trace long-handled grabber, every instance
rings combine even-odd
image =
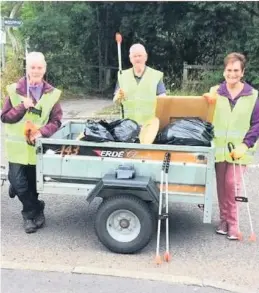
[[[233,166],[234,179],[235,195],[235,200],[237,201],[238,193],[237,189],[236,172],[236,165],[235,160],[232,156]],[[240,240],[244,239],[243,238],[242,234],[240,230],[239,219],[239,204],[237,203],[237,223],[238,235],[238,239]],[[234,148],[235,150],[235,147],[233,143],[229,142],[228,145],[228,149],[230,154]]]
[[[27,99],[30,99],[29,86],[29,76],[27,68],[27,60],[28,52],[29,44],[28,46],[28,41],[26,38],[25,43],[25,68],[26,84],[26,95]],[[31,107],[28,109],[28,113],[29,112],[33,113],[41,117],[42,112],[43,111],[35,108],[36,107]]]
[[[249,220],[251,235],[250,233],[249,241],[254,242],[256,241],[256,236],[254,232],[252,221],[250,209],[249,202],[247,194],[245,181],[240,162],[239,161],[239,165],[242,181],[243,187],[244,197],[238,197],[237,196],[236,201],[246,202],[247,209]]]
[[[120,33],[116,33],[116,38],[118,54],[119,71],[120,75],[122,75],[122,64],[121,51],[122,35]],[[124,108],[122,103],[120,103],[122,119],[124,119]],[[120,86],[121,88],[121,85]]]
[[[165,176],[166,194],[166,213],[165,211],[166,219],[166,251],[164,255],[164,259],[167,263],[168,262],[172,259],[171,258],[169,250],[169,203],[168,186],[168,173],[169,171],[171,154],[169,152],[168,154],[165,169]]]
[[[235,166],[236,164],[234,163],[234,173],[235,191],[235,200],[238,202],[244,202],[246,203],[249,220],[251,232],[249,239],[250,241],[255,242],[256,240],[256,236],[254,232],[253,227],[250,209],[249,202],[247,194],[245,181],[243,172],[240,161],[238,163],[242,181],[242,185],[244,194],[244,196],[238,196],[237,193],[237,184],[236,179]],[[235,147],[233,143],[228,143],[228,148],[230,153]],[[238,220],[238,239],[240,240],[243,238],[241,233],[239,230],[239,217]],[[233,160],[234,161],[234,158],[232,158]]]
[[[162,260],[160,254],[160,243],[161,225],[161,220],[164,219],[164,214],[162,213],[163,201],[163,195],[164,183],[164,179],[166,163],[168,159],[169,153],[166,153],[164,157],[164,158],[161,171],[160,186],[159,200],[158,219],[157,238],[156,252],[156,256],[155,258],[156,264],[161,264],[162,262]]]

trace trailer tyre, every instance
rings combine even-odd
[[[127,254],[134,253],[144,248],[150,242],[154,229],[154,216],[147,203],[133,196],[115,196],[104,200],[97,212],[95,222],[95,228],[97,236],[103,245],[113,252]]]

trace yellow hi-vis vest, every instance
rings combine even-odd
[[[24,134],[24,130],[25,122],[29,120],[37,126],[40,127],[47,124],[49,117],[51,111],[53,107],[59,99],[61,94],[61,90],[55,89],[49,93],[43,94],[41,98],[36,105],[35,108],[42,111],[41,116],[35,114],[28,111],[21,120],[15,123],[11,124],[5,124],[5,143],[7,158],[9,162],[22,164],[23,165],[36,165],[36,154],[35,147],[27,144],[26,139]],[[21,103],[24,97],[16,93],[16,83],[7,86],[7,91],[12,103],[13,107],[15,107]]]
[[[250,123],[251,117],[258,95],[258,91],[253,89],[252,94],[248,96],[244,96],[240,97],[232,110],[229,101],[226,97],[217,94],[217,98],[214,116],[213,119],[214,131],[215,135],[214,142],[216,150],[216,154],[215,162],[221,162],[225,161],[229,162],[233,162],[228,149],[228,143],[231,142],[236,146],[242,143],[245,136],[250,127]],[[245,156],[238,161],[242,164],[246,165],[251,163],[253,159],[254,153],[256,149],[256,143],[253,148],[249,148],[246,153]],[[210,92],[214,92],[217,90],[218,86],[211,88]]]
[[[124,90],[126,98],[123,102],[125,118],[128,118],[134,120],[139,124],[142,125],[152,118],[154,118],[155,114],[157,99],[156,92],[157,94],[157,86],[159,82],[163,77],[163,73],[159,71],[153,69],[147,66],[143,75],[139,83],[135,80],[133,68],[128,69],[122,71],[122,74],[118,73],[118,79],[120,88]]]

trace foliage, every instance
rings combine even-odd
[[[182,79],[183,63],[216,65],[222,68],[224,58],[229,52],[237,51],[245,54],[248,60],[246,75],[247,80],[259,89],[259,79],[258,75],[259,65],[259,2],[254,1],[206,2],[191,1],[173,2],[163,1],[146,3],[142,2],[109,2],[81,1],[77,2],[43,1],[25,1],[18,15],[23,21],[23,25],[20,30],[23,39],[30,37],[30,50],[39,50],[45,54],[48,65],[48,80],[63,89],[80,88],[85,92],[94,91],[101,93],[107,90],[112,94],[116,79],[118,63],[117,46],[115,40],[115,33],[119,31],[123,35],[122,50],[122,65],[124,69],[130,66],[128,52],[131,45],[136,42],[142,43],[148,51],[148,64],[164,72],[164,78],[168,91],[175,91],[181,87]],[[199,72],[194,78],[200,81],[199,88],[188,90],[201,91],[222,78],[222,72]],[[7,16],[15,2],[5,1],[2,5],[2,13]],[[105,84],[105,78],[108,73],[107,66],[111,71],[111,83]]]
[[[1,109],[3,104],[5,98],[7,95],[6,86],[15,82],[23,75],[23,64],[21,58],[21,56],[14,56],[6,62],[5,70],[2,72],[1,77]]]

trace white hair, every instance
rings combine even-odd
[[[46,63],[45,58],[43,54],[44,53],[38,52],[31,52],[27,54],[26,59],[26,64],[30,64],[31,62],[36,61],[42,62],[42,63],[46,68]]]
[[[134,44],[130,47],[129,52],[130,56],[133,52],[139,51],[137,52],[144,52],[146,55],[147,53],[145,48],[142,44],[138,43],[136,44]]]

